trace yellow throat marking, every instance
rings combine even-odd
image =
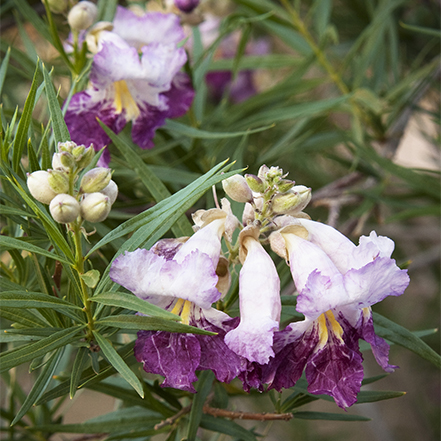
[[[183,325],[184,324],[189,324],[190,313],[191,311],[192,302],[179,298],[175,305],[171,311],[171,313],[181,316]]]
[[[337,321],[332,311],[330,310],[319,316],[317,320],[319,327],[319,340],[318,347],[322,347],[328,342],[329,332],[330,330],[336,335],[338,339],[342,340],[343,330],[341,326]]]
[[[114,87],[115,93],[114,102],[117,114],[121,114],[123,110],[125,110],[127,119],[132,120],[139,116],[140,111],[137,105],[128,88],[127,84],[125,80],[122,80],[114,82]]]

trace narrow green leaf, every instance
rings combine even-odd
[[[135,295],[122,292],[109,292],[105,293],[101,293],[92,297],[91,301],[106,305],[120,307],[139,312],[149,316],[158,317],[171,320],[180,321],[180,317],[159,307],[137,297]]]
[[[28,394],[26,399],[11,424],[11,426],[17,423],[31,408],[38,399],[44,392],[46,388],[51,380],[54,372],[61,358],[63,353],[63,349],[59,349],[53,354],[52,354],[48,362],[44,366],[40,374],[33,385],[32,388]]]
[[[441,369],[441,356],[422,340],[410,331],[375,312],[373,314],[375,329],[378,335],[394,343],[404,347],[432,363],[440,369]]]
[[[361,391],[357,396],[357,400],[356,404],[360,404],[373,402],[396,398],[400,397],[406,394],[406,392],[398,391]]]
[[[19,169],[20,162],[24,148],[27,142],[28,134],[28,130],[31,122],[32,114],[34,107],[36,94],[38,86],[38,77],[39,71],[37,62],[37,64],[29,93],[26,99],[22,115],[19,122],[13,148],[13,170],[17,173]]]
[[[144,393],[142,385],[138,378],[128,366],[118,353],[113,347],[110,341],[94,330],[93,333],[97,342],[104,354],[107,359],[112,365],[121,375],[136,391],[143,399]]]
[[[40,327],[44,328],[49,324],[30,312],[22,309],[1,307],[0,310],[0,316],[4,318],[13,322],[16,322],[26,327],[32,328],[35,327]]]
[[[428,35],[434,37],[441,38],[441,32],[439,29],[435,29],[424,27],[412,25],[407,24],[403,22],[400,22],[400,26],[407,30],[414,32],[423,34]]]
[[[112,140],[115,145],[124,156],[133,171],[135,171],[143,183],[153,196],[156,202],[163,200],[170,196],[170,193],[164,184],[156,176],[151,170],[148,165],[144,163],[134,151],[119,137],[110,129],[100,122],[101,126]],[[191,235],[193,231],[190,223],[186,217],[183,214],[172,228],[173,233],[178,237]]]
[[[9,62],[9,60],[11,52],[11,48],[9,47],[5,55],[1,64],[0,71],[0,94],[1,94],[3,87],[4,82],[6,75]]]
[[[200,373],[198,381],[195,386],[197,392],[194,396],[190,414],[189,419],[189,423],[187,435],[187,441],[195,441],[196,435],[198,429],[202,418],[203,412],[203,408],[206,399],[211,390],[213,383],[215,377],[213,371],[205,370]]]
[[[167,120],[167,121],[164,127],[175,135],[180,135],[187,136],[191,138],[212,139],[221,139],[239,137],[247,135],[264,131],[270,129],[275,126],[272,124],[254,129],[249,129],[244,131],[234,132],[210,132],[202,130],[197,129],[172,120]]]
[[[53,350],[66,345],[76,340],[78,332],[86,326],[77,326],[75,327],[71,327],[55,333],[51,336],[34,343],[23,346],[16,350],[10,352],[6,352],[0,355],[0,372],[4,372],[14,367],[29,361],[35,358],[40,357]]]
[[[72,369],[71,377],[70,382],[70,398],[72,399],[74,396],[80,381],[83,371],[88,359],[88,355],[89,351],[88,348],[82,347],[78,349]]]
[[[2,235],[0,238],[0,245],[3,250],[14,249],[27,251],[42,255],[61,262],[68,264],[72,263],[60,256],[30,243],[26,241]]]
[[[53,84],[47,71],[43,63],[42,65],[46,94],[49,108],[54,136],[56,144],[60,142],[71,141],[70,135],[63,116],[55,91]]]
[[[363,416],[357,415],[322,412],[306,411],[303,411],[294,413],[294,418],[313,420],[318,420],[339,421],[370,421],[371,419]]]
[[[120,315],[116,316],[110,316],[99,319],[95,323],[98,325],[115,327],[124,329],[147,330],[154,330],[172,332],[191,333],[205,335],[216,335],[216,334],[199,328],[156,317],[149,317],[134,315]]]
[[[225,434],[230,436],[234,439],[246,441],[257,441],[256,437],[251,431],[247,430],[243,427],[231,420],[221,418],[217,418],[211,415],[203,414],[201,420],[200,427],[211,431]]]

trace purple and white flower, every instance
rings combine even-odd
[[[112,280],[128,289],[140,298],[180,315],[184,324],[189,324],[218,334],[214,336],[208,335],[180,334],[160,331],[139,331],[135,349],[135,357],[142,363],[146,371],[163,375],[166,379],[162,385],[195,392],[192,382],[197,380],[195,370],[213,369],[218,381],[229,382],[239,374],[243,368],[244,361],[226,346],[223,336],[237,324],[226,314],[211,307],[212,303],[220,299],[221,294],[217,288],[218,278],[216,272],[221,252],[221,238],[224,233],[227,214],[221,210],[210,210],[202,227],[187,240],[160,240],[151,250],[139,249],[133,252],[127,252],[112,263],[110,274]]]
[[[97,121],[99,119],[116,133],[120,132],[128,122],[132,120],[132,140],[144,149],[153,147],[153,139],[156,129],[165,123],[165,119],[182,116],[190,107],[194,94],[189,77],[180,71],[187,59],[185,49],[177,47],[177,43],[185,37],[177,16],[173,14],[147,13],[141,17],[119,6],[112,26],[114,31],[102,30],[96,35],[97,51],[93,59],[90,76],[90,86],[85,90],[74,95],[69,105],[65,118],[72,139],[79,143],[93,143],[97,150],[109,144],[110,140]],[[99,165],[108,165],[109,155],[106,151]]]
[[[363,377],[362,358],[358,345],[359,337],[369,342],[376,360],[383,369],[390,372],[396,367],[388,363],[389,345],[374,332],[371,310],[371,306],[390,295],[397,296],[403,293],[409,282],[407,271],[399,269],[394,260],[390,258],[394,247],[393,241],[386,237],[378,236],[373,231],[369,237],[362,236],[358,247],[332,227],[306,219],[296,219],[293,224],[286,226],[271,235],[272,248],[289,261],[292,275],[298,291],[297,310],[305,315],[305,320],[292,323],[284,330],[276,334],[274,344],[275,357],[270,362],[264,372],[264,381],[277,390],[293,386],[300,377],[304,368],[309,385],[308,391],[315,394],[327,394],[333,397],[338,405],[343,408],[351,406],[356,401]],[[286,255],[281,252],[281,243],[284,244]]]

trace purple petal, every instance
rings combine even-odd
[[[176,118],[184,115],[188,110],[192,104],[195,93],[191,83],[190,77],[186,74],[182,72],[178,72],[173,79],[170,90],[162,94],[168,99],[168,105],[167,118]]]
[[[264,381],[262,380],[263,376],[263,366],[258,363],[245,360],[246,366],[238,376],[238,378],[243,382],[243,388],[245,392],[250,392],[251,389],[254,388],[262,392],[264,391],[264,384],[263,386]]]
[[[153,139],[155,135],[156,130],[164,125],[167,113],[166,111],[142,102],[138,107],[140,111],[140,115],[133,121],[132,128],[132,139],[141,149],[149,149],[154,147]]]
[[[361,328],[357,329],[360,333],[360,337],[370,344],[374,356],[378,364],[387,372],[393,372],[398,366],[389,364],[389,353],[390,347],[385,340],[375,334],[373,323],[372,315],[370,309],[363,313]]]
[[[253,79],[253,72],[250,70],[240,71],[235,80],[232,84],[230,90],[230,96],[231,100],[235,103],[239,103],[244,101],[255,95],[257,92]]]
[[[360,389],[363,376],[362,357],[357,348],[351,348],[342,339],[338,338],[333,331],[329,329],[328,340],[326,344],[309,358],[305,371],[307,380],[309,384],[308,391],[314,394],[326,394],[333,397],[337,405],[343,409],[350,406],[356,402],[358,393]]]
[[[269,389],[275,389],[280,392],[282,388],[289,388],[295,385],[298,380],[301,376],[308,359],[316,347],[319,340],[318,326],[314,321],[313,324],[302,334],[293,341],[287,344],[284,344],[286,340],[290,341],[293,333],[292,324],[283,331],[276,333],[274,345],[276,349],[283,342],[283,346],[270,361],[264,368],[263,382],[269,383]]]
[[[135,356],[138,361],[143,363],[143,367],[146,372],[159,374],[165,377],[162,387],[170,387],[191,392],[196,392],[192,384],[197,379],[195,372],[200,360],[201,350],[198,339],[193,334],[186,334],[172,333],[160,331],[155,332],[149,331],[139,331],[137,340],[135,346]]]

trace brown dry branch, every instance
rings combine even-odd
[[[203,411],[204,413],[209,414],[216,417],[222,417],[232,419],[255,420],[260,421],[281,420],[288,421],[293,418],[293,413],[255,413],[239,411],[231,411],[223,409],[215,408],[204,404]]]

